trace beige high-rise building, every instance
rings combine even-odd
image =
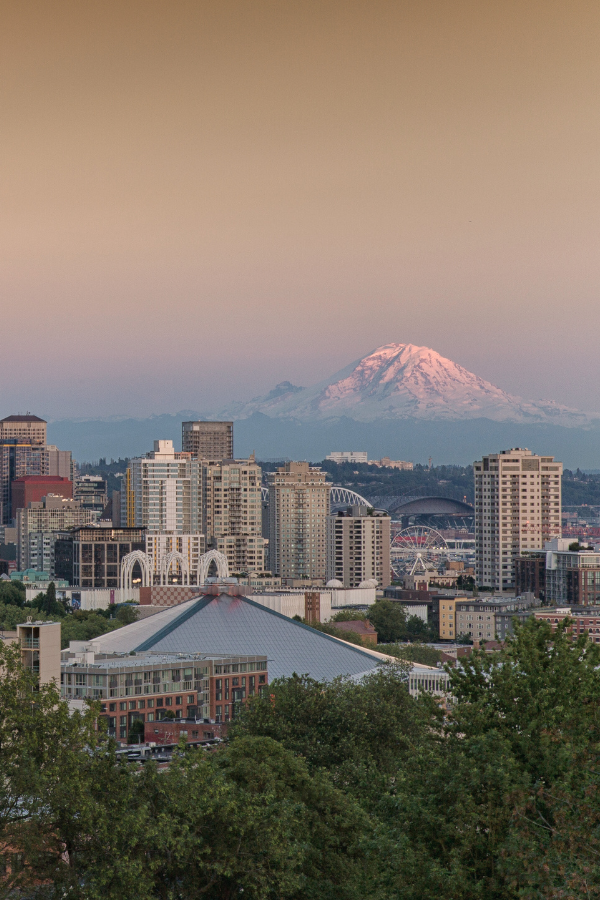
[[[514,562],[524,551],[544,549],[544,542],[561,536],[561,480],[563,465],[552,457],[535,455],[527,449],[515,448],[487,456],[474,463],[475,497],[476,577],[478,585],[488,585],[499,591],[513,591],[515,584]]]
[[[28,414],[24,415],[12,415],[0,420],[0,441],[16,440],[20,443],[42,446],[46,445],[46,439],[47,425],[46,421],[34,415]]]
[[[219,550],[227,556],[230,572],[235,573],[262,572],[264,568],[265,541],[262,535],[262,502],[261,487],[262,471],[253,456],[246,460],[227,459],[220,462],[206,463],[202,466],[203,502],[203,527],[208,547]]]
[[[269,550],[271,571],[283,578],[326,578],[327,566],[327,518],[329,514],[331,485],[326,482],[326,473],[317,467],[310,467],[307,462],[288,462],[269,476]]]
[[[391,517],[378,511],[371,511],[365,506],[352,506],[327,517],[327,580],[334,579],[342,582],[344,588],[357,588],[363,581],[374,580],[379,588],[386,588],[390,583],[390,535]]]
[[[233,422],[209,421],[189,421],[182,423],[182,451],[190,453],[193,457],[209,461],[216,461],[233,459]]]

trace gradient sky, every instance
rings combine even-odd
[[[0,288],[3,310],[2,414],[30,409],[48,418],[206,410],[267,391],[281,379],[310,385],[383,343],[395,341],[428,345],[509,391],[600,411],[600,299],[600,5],[597,0],[507,0],[279,0],[275,1],[21,0],[0,5]]]

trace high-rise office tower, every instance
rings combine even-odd
[[[201,421],[182,422],[182,451],[190,453],[192,457],[210,461],[218,461],[228,459],[233,459],[233,422]]]
[[[246,460],[225,459],[220,462],[207,463],[203,464],[203,527],[208,546],[218,550],[227,556],[230,570],[234,573],[263,572],[264,568],[265,541],[262,535],[262,520],[261,469],[252,457]]]
[[[38,417],[29,414],[10,416],[0,421],[0,523],[6,525],[10,523],[14,514],[12,500],[12,488],[13,482],[26,476],[52,476],[63,477],[73,480],[73,464],[70,451],[60,451],[56,446],[46,444],[46,422]]]
[[[202,479],[201,464],[187,453],[176,452],[170,439],[154,441],[154,449],[144,457],[131,460],[122,484],[121,509],[121,523],[123,527],[146,527],[148,532],[193,534],[202,532]]]
[[[269,554],[271,571],[283,578],[326,578],[327,560],[326,544],[327,520],[331,487],[326,481],[326,473],[315,467],[310,467],[307,462],[288,462],[269,476]]]
[[[476,575],[478,584],[490,586],[499,591],[513,591],[515,584],[514,560],[525,551],[543,549],[545,541],[561,536],[561,486],[562,464],[547,456],[537,456],[527,449],[516,448],[487,456],[474,463],[475,497]]]
[[[24,415],[12,415],[0,420],[0,442],[11,440],[16,440],[20,443],[22,443],[40,446],[45,446],[47,442],[46,433],[47,425],[46,421],[34,415],[28,414]]]
[[[327,580],[334,579],[339,580],[345,588],[359,587],[360,583],[369,580],[374,580],[380,588],[386,588],[390,583],[390,535],[391,517],[379,511],[371,511],[365,506],[352,506],[327,517]]]

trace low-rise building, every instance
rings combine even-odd
[[[411,696],[417,696],[423,693],[429,693],[438,697],[447,697],[450,691],[450,677],[444,669],[436,667],[432,667],[421,664],[413,664],[409,673],[408,685]]]
[[[456,604],[461,600],[465,600],[465,597],[458,598],[456,597],[442,597],[439,601],[439,639],[455,641],[458,631],[456,627]]]
[[[460,601],[456,607],[456,629],[457,635],[467,637],[473,640],[503,640],[513,632],[512,620],[516,615],[521,621],[531,614],[531,608],[539,605],[540,601],[530,594],[519,597],[492,597],[488,599],[477,600],[473,598]]]
[[[366,643],[376,645],[378,641],[377,633],[373,625],[367,620],[339,621],[334,622],[336,628],[343,632],[351,632],[359,636]]]
[[[414,466],[412,462],[400,460],[393,460],[386,456],[378,460],[369,461],[369,464],[379,467],[391,468],[401,470],[412,471]]]
[[[364,464],[368,463],[368,451],[333,451],[328,455],[326,456],[326,460],[334,462],[339,464],[347,462],[352,463]]]
[[[70,648],[62,652],[61,673],[61,694],[64,699],[95,700],[101,702],[101,716],[105,719],[109,734],[125,741],[134,722],[151,723],[168,718],[187,718],[217,722],[227,722],[234,718],[238,704],[265,688],[268,682],[267,657],[259,655],[234,655],[166,652],[129,654],[96,652],[83,642],[72,642]]]
[[[525,553],[515,559],[515,594],[521,594],[531,592],[537,597],[544,601],[546,594],[546,550],[538,550]]]
[[[534,613],[535,617],[548,623],[552,626],[552,630],[556,632],[557,626],[567,618],[573,620],[569,628],[575,638],[587,631],[591,640],[596,643],[600,643],[600,606],[595,607],[585,606],[559,606],[561,607],[536,609]]]

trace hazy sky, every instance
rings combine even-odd
[[[363,0],[230,1],[224,0],[38,0],[0,3],[0,287],[3,309],[1,414],[30,409],[46,417],[205,410],[267,391],[280,380],[312,384],[381,344],[396,341],[428,345],[513,393],[599,410],[600,365],[600,5],[597,0]]]

